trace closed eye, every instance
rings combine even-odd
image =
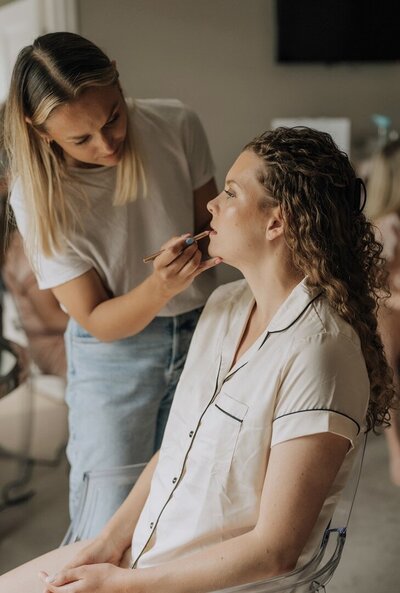
[[[119,119],[120,115],[119,113],[115,113],[112,117],[104,126],[105,127],[110,127]],[[81,145],[85,143],[89,140],[90,136],[87,136],[74,143],[77,145]]]
[[[113,125],[119,118],[119,113],[115,113],[112,118],[105,124],[105,127]]]
[[[224,191],[227,195],[229,198],[233,198],[236,196],[233,193],[226,189],[224,189]]]
[[[81,145],[87,142],[89,138],[89,136],[88,136],[74,143],[77,145]]]

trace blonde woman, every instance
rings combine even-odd
[[[399,393],[400,367],[400,139],[389,143],[377,154],[373,160],[368,182],[368,199],[366,209],[366,213],[373,221],[377,228],[377,237],[384,245],[383,255],[386,259],[391,295],[389,300],[381,307],[379,315],[379,325],[388,360],[393,370],[396,387]],[[388,445],[390,474],[393,483],[400,487],[400,419],[398,405],[391,412],[391,426],[385,430]]]
[[[350,471],[355,450],[362,444],[362,433],[384,423],[394,391],[377,328],[375,312],[383,278],[379,247],[360,207],[360,185],[348,160],[328,135],[314,130],[281,128],[264,134],[247,145],[228,172],[224,191],[209,203],[212,229],[209,252],[242,272],[246,279],[218,288],[209,299],[197,327],[175,397],[160,452],[149,463],[128,498],[96,539],[56,550],[1,577],[0,590],[17,593],[84,593],[194,593],[212,591],[277,575],[307,561],[317,549]]]
[[[50,288],[71,319],[66,334],[70,435],[67,453],[71,465],[70,488],[70,517],[75,517],[83,474],[87,470],[148,460],[159,447],[175,388],[199,314],[215,282],[209,275],[194,279],[219,261],[201,261],[201,253],[192,235],[207,226],[210,217],[205,205],[216,194],[213,166],[205,134],[197,116],[177,100],[124,100],[115,64],[96,45],[74,33],[53,33],[42,36],[20,52],[14,68],[5,116],[5,143],[11,168],[11,205],[41,290]],[[116,509],[126,493],[111,490],[107,504]],[[164,243],[164,250],[153,264],[143,264],[142,257],[157,250]]]

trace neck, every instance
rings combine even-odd
[[[86,169],[97,168],[101,166],[99,165],[93,164],[80,161],[77,160],[72,157],[65,152],[64,153],[64,159],[67,166],[81,168]]]
[[[269,323],[281,305],[287,298],[294,288],[303,279],[304,275],[293,268],[292,263],[286,258],[276,258],[262,263],[252,268],[241,270],[250,287],[255,299],[255,303],[254,316],[260,328],[264,329]]]

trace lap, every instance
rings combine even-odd
[[[44,571],[49,574],[54,574],[66,564],[71,561],[76,554],[88,544],[87,540],[65,546],[58,548],[24,564],[0,576],[0,591],[10,593],[42,593],[44,588],[43,582],[39,579],[38,575],[39,571]],[[131,557],[130,548],[126,551],[121,562],[121,567],[125,568],[129,567]]]

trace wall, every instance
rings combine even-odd
[[[356,156],[358,146],[366,137],[374,134],[374,127],[370,120],[371,113],[387,113],[400,132],[400,64],[338,65],[334,66],[316,65],[283,66],[274,63],[274,0],[113,0],[79,0],[80,33],[95,41],[118,62],[124,88],[128,94],[139,97],[177,97],[194,107],[200,115],[207,130],[217,166],[218,180],[221,186],[227,168],[244,143],[269,126],[272,118],[295,116],[346,116],[351,117]]]

